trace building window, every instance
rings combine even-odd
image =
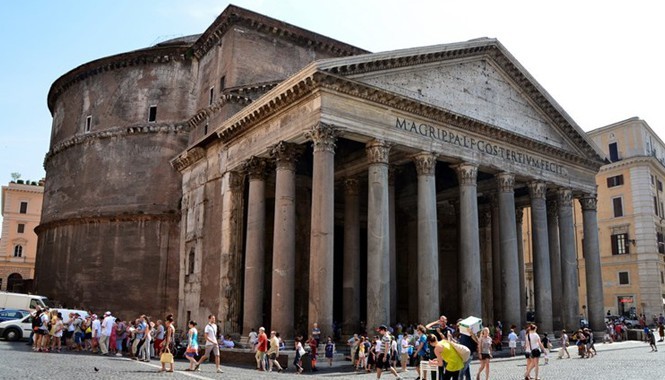
[[[663,183],[659,180],[657,180],[657,187],[658,191],[663,191]]]
[[[220,79],[220,91],[223,91],[225,88],[225,76],[222,76]]]
[[[88,115],[85,120],[85,125],[84,130],[86,133],[91,131],[91,115]]]
[[[204,126],[204,135],[207,135],[208,133],[208,126],[207,122]]]
[[[620,272],[618,273],[619,277],[619,285],[629,285],[629,273],[627,272]]]
[[[623,185],[624,181],[623,175],[617,175],[619,176],[608,177],[607,180],[607,187],[609,188],[618,186]]]
[[[617,197],[612,199],[613,204],[614,216],[615,217],[621,217],[624,215],[622,202],[622,198],[621,197]]]
[[[612,255],[618,255],[629,254],[628,238],[628,234],[617,234],[611,235]]]
[[[661,253],[665,254],[665,235],[661,232],[657,232],[657,240],[658,252]]]
[[[20,245],[16,245],[14,248],[14,257],[22,257],[22,255],[23,247]]]
[[[156,118],[157,106],[155,105],[149,107],[149,115],[148,122],[155,122],[156,120]]]
[[[211,87],[209,90],[209,105],[212,105],[214,100],[214,87]]]
[[[195,252],[194,248],[192,248],[189,253],[188,258],[188,270],[187,274],[191,274],[194,273],[195,261]]]
[[[662,270],[660,273],[661,277],[661,284],[665,284],[665,274]]]
[[[26,214],[27,212],[28,202],[21,202],[20,204],[20,208],[19,213],[22,214]]]
[[[659,211],[658,198],[654,196],[653,198],[654,202],[654,211],[656,216],[659,216]]]
[[[655,176],[651,175],[650,174],[651,184],[654,185],[654,177]]]
[[[609,144],[609,150],[610,160],[611,162],[615,162],[619,161],[618,151],[618,147],[616,142]]]
[[[21,233],[20,234],[24,233],[25,228],[25,224],[19,223],[17,229],[17,233]]]

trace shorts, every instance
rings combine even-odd
[[[275,360],[277,359],[277,355],[276,353],[272,353],[269,355],[269,359],[271,360]]]
[[[76,344],[82,344],[83,339],[84,337],[84,333],[82,332],[76,332],[74,335],[74,339]]]
[[[34,332],[38,335],[48,335],[48,332],[45,330],[39,329]]]
[[[219,346],[217,345],[205,345],[205,351],[204,356],[210,357],[209,356],[212,351],[215,356],[220,356]]]
[[[481,360],[486,360],[490,359],[490,354],[482,353],[481,354]]]
[[[509,348],[516,348],[516,341],[509,341]]]
[[[382,353],[378,355],[376,366],[377,369],[389,370],[390,368],[390,356],[391,355]]]
[[[71,339],[74,333],[72,332],[74,331],[65,331],[64,334],[65,339]]]

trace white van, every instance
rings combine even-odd
[[[38,306],[42,307],[46,307],[48,303],[48,299],[44,296],[25,294],[4,292],[0,292],[0,309],[11,309],[34,310]]]
[[[22,319],[12,320],[0,322],[0,337],[12,341],[23,339],[28,339],[32,331],[32,315],[28,315]],[[83,318],[87,318],[88,313],[82,310],[66,309],[58,309],[58,311],[62,313],[64,323],[69,322],[69,312],[78,313]]]

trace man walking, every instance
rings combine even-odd
[[[208,359],[211,353],[216,356],[215,357],[216,373],[223,373],[220,367],[220,356],[219,345],[217,339],[217,332],[216,317],[213,315],[209,315],[209,321],[205,328],[204,332],[205,336],[205,350],[204,354],[197,363],[194,370],[199,370],[199,366]]]
[[[268,348],[268,339],[265,333],[265,328],[260,326],[259,331],[257,349],[255,358],[257,362],[257,369],[261,371],[265,371],[266,367],[265,362],[266,352]]]
[[[382,372],[385,370],[389,370],[396,378],[401,379],[401,378],[397,373],[395,368],[391,366],[390,362],[390,358],[391,338],[387,326],[381,325],[379,328],[379,332],[382,336],[380,344],[377,344],[376,349],[378,354],[376,363],[377,379],[381,378]]]

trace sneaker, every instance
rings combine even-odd
[[[115,355],[116,357],[120,357],[123,355],[120,353],[116,353]]]
[[[222,369],[217,369],[217,371],[215,372],[219,373],[223,373]]]

